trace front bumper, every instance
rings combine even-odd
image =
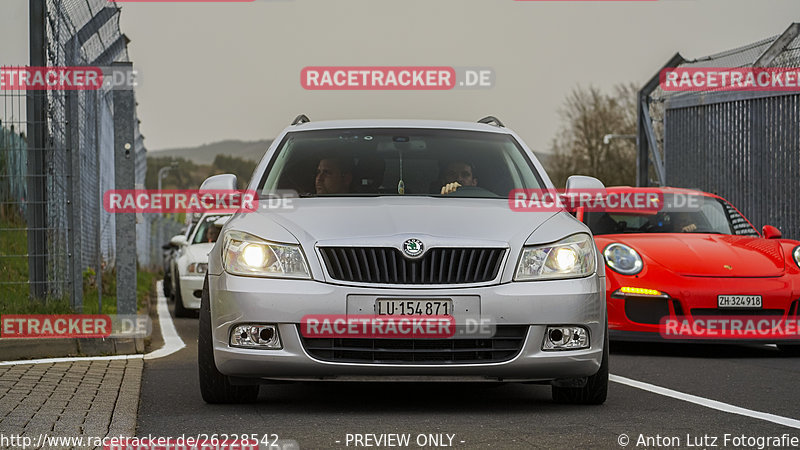
[[[581,279],[515,283],[482,287],[435,289],[414,289],[342,286],[309,280],[287,280],[241,277],[225,273],[219,276],[209,276],[210,303],[215,362],[221,373],[235,378],[302,380],[357,380],[372,379],[385,381],[408,377],[415,379],[460,379],[502,381],[541,381],[586,377],[596,373],[602,360],[606,318],[604,291],[605,278],[594,276]],[[422,364],[398,363],[389,364],[322,361],[311,357],[303,346],[297,325],[304,316],[311,314],[363,314],[372,312],[364,310],[377,297],[406,298],[447,297],[453,299],[457,321],[460,314],[483,319],[495,325],[528,325],[528,331],[519,353],[509,360],[501,362]],[[283,348],[275,350],[232,348],[228,344],[231,327],[243,323],[277,323]],[[578,350],[542,351],[546,325],[581,325],[589,330],[590,348]]]
[[[198,294],[202,292],[204,281],[204,276],[181,276],[179,283],[181,291],[181,297],[184,307],[188,309],[200,309],[201,298]]]
[[[669,320],[701,325],[717,318],[731,318],[735,317],[792,320],[797,319],[800,300],[800,281],[796,275],[786,275],[768,278],[701,277],[683,276],[656,268],[651,270],[644,276],[625,276],[608,270],[607,283],[607,298],[609,321],[609,333],[612,340],[691,342],[772,342],[768,337],[752,339],[677,339],[667,334],[662,322]],[[762,307],[754,309],[738,308],[718,308],[718,295],[762,296]],[[622,286],[653,289],[663,292],[663,297],[620,295],[618,291]]]

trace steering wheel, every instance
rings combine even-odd
[[[636,229],[636,231],[644,232],[648,232],[655,228],[655,226],[652,222],[648,221]]]
[[[497,195],[491,191],[477,186],[459,186],[455,191],[451,193],[446,195],[452,196],[477,197],[497,197]]]

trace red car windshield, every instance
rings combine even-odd
[[[758,236],[758,234],[739,212],[725,201],[712,197],[702,196],[698,206],[690,208],[686,207],[678,208],[667,207],[656,213],[650,212],[635,213],[627,212],[620,214],[613,212],[587,212],[584,216],[584,221],[590,228],[595,235],[631,233],[700,233],[750,235]],[[671,194],[665,194],[665,204],[676,204],[670,201]]]

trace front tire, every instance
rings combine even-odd
[[[573,404],[598,405],[602,404],[606,401],[608,388],[609,374],[609,368],[608,364],[609,356],[609,344],[608,327],[606,326],[601,364],[597,373],[588,378],[585,387],[566,387],[552,386],[552,398],[556,403]]]
[[[259,386],[237,386],[230,383],[229,377],[219,372],[214,361],[212,330],[210,312],[210,302],[208,280],[208,276],[206,276],[203,287],[199,319],[198,354],[198,368],[201,394],[204,401],[211,404],[230,403],[246,403],[253,402],[258,398]]]
[[[192,316],[193,312],[184,306],[183,301],[181,289],[179,279],[178,280],[177,286],[175,289],[175,314],[176,318],[184,318]]]
[[[162,285],[163,293],[166,298],[171,299],[172,295],[172,280],[171,269],[165,273]]]

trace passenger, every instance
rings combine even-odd
[[[317,167],[315,185],[317,194],[333,194],[350,193],[353,179],[353,162],[346,158],[325,158],[320,161]]]

